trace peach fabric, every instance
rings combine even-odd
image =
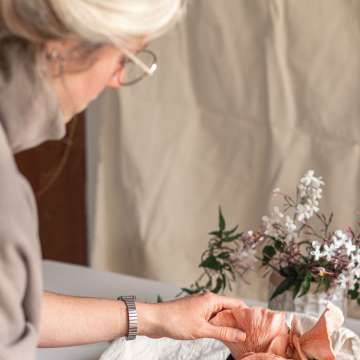
[[[262,360],[280,359],[306,360],[314,358],[321,360],[335,360],[335,355],[332,346],[330,337],[332,333],[340,328],[344,320],[342,313],[338,308],[330,303],[327,308],[321,316],[317,323],[308,331],[303,334],[297,333],[297,315],[293,319],[291,329],[288,328],[285,321],[285,313],[281,312],[275,312],[267,309],[259,308],[238,308],[234,310],[224,310],[211,320],[214,325],[235,327],[240,329],[246,333],[246,340],[235,343],[225,343],[236,360],[246,360],[257,359]]]

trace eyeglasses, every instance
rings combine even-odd
[[[129,86],[139,82],[143,79],[148,76],[152,76],[157,68],[157,57],[153,51],[146,49],[144,49],[135,54],[134,54],[126,50],[124,51],[125,55],[122,61],[124,75],[123,79],[121,83],[124,86]]]

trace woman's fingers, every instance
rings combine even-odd
[[[220,295],[216,296],[217,300],[216,301],[223,306],[223,309],[230,309],[228,310],[234,309],[239,307],[246,308],[248,307],[245,302],[240,299],[227,297],[225,296],[218,296]]]
[[[245,341],[246,337],[246,333],[238,329],[230,327],[218,326],[212,325],[210,324],[204,332],[204,337],[207,337],[216,339],[225,342],[233,342],[231,343]]]

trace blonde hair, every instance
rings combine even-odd
[[[28,42],[38,47],[42,45],[49,40],[60,40],[74,37],[92,46],[109,44],[126,48],[129,39],[139,37],[149,40],[156,38],[170,28],[181,15],[184,8],[184,0],[0,0],[0,37],[6,37],[11,36]]]

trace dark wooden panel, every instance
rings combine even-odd
[[[44,260],[48,259],[86,265],[87,261],[86,220],[86,203],[85,199],[86,193],[85,186],[86,176],[85,153],[85,130],[84,113],[73,119],[67,126],[67,135],[62,141],[49,141],[36,148],[21,153],[16,156],[17,163],[21,171],[29,180],[35,192],[39,211],[39,218],[40,236]]]

